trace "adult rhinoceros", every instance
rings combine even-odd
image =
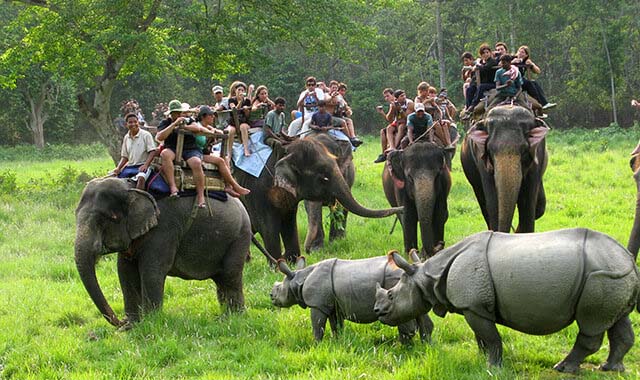
[[[469,237],[429,259],[423,264],[409,264],[396,254],[392,254],[395,261],[405,272],[397,285],[388,290],[377,287],[375,311],[383,323],[397,325],[433,309],[436,314],[442,317],[448,312],[462,313],[475,334],[479,347],[488,354],[490,365],[500,365],[502,358],[502,343],[495,324],[501,324],[525,333],[543,335],[559,331],[576,320],[579,327],[579,333],[573,348],[564,360],[555,365],[555,369],[564,372],[576,372],[584,358],[598,350],[606,331],[610,342],[610,354],[600,369],[624,371],[623,358],[635,341],[629,314],[637,304],[640,287],[638,272],[633,256],[623,247],[609,236],[588,229],[567,229],[549,232],[511,235],[504,233],[484,232]]]

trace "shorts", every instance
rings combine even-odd
[[[198,157],[201,161],[203,158],[203,154],[201,150],[197,149],[190,149],[188,150],[183,150],[182,156],[183,160],[187,161],[189,159],[193,157]],[[168,149],[175,153],[175,149],[166,147],[168,148],[165,149]]]
[[[333,116],[332,117],[332,126],[335,127],[341,127],[343,122],[344,122],[344,119],[339,117]]]

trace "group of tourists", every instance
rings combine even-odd
[[[162,173],[169,187],[169,197],[179,197],[179,190],[176,184],[174,169],[178,143],[178,130],[181,128],[191,133],[184,134],[182,142],[182,158],[192,171],[196,190],[196,202],[200,208],[206,207],[204,191],[205,179],[202,162],[215,164],[225,184],[225,191],[235,197],[248,194],[249,190],[239,185],[231,175],[230,166],[235,136],[239,135],[245,157],[251,157],[252,151],[249,136],[258,131],[263,131],[263,142],[281,155],[285,152],[283,146],[298,138],[302,139],[312,133],[322,133],[333,129],[343,131],[354,148],[363,143],[355,133],[351,109],[345,98],[346,84],[331,80],[328,87],[324,82],[317,82],[314,77],[307,77],[305,90],[301,92],[297,104],[298,110],[292,112],[292,122],[288,125],[285,120],[286,101],[281,96],[271,100],[266,86],[247,85],[240,81],[233,82],[229,89],[229,96],[225,97],[223,87],[217,85],[212,88],[214,104],[192,108],[189,104],[174,100],[170,101],[164,118],[158,125],[155,140],[151,134],[140,127],[140,119],[137,112],[130,112],[125,115],[125,124],[128,131],[122,142],[121,159],[112,173],[122,177],[133,177],[139,189],[143,187],[151,172],[150,165],[154,157],[160,156],[162,161]],[[223,135],[227,135],[224,156],[212,151],[211,143]],[[156,145],[156,141],[162,145],[159,149]]]
[[[531,73],[540,75],[541,69],[531,60],[529,47],[525,45],[520,46],[515,54],[509,53],[507,45],[503,42],[497,42],[493,51],[489,45],[485,43],[480,46],[478,50],[479,56],[475,60],[472,53],[466,51],[461,57],[463,65],[461,76],[464,82],[463,93],[465,100],[465,107],[463,111],[463,119],[469,118],[488,90],[496,89],[497,94],[490,106],[499,103],[509,97],[516,97],[521,91],[525,91],[532,99],[532,108],[538,117],[547,117],[542,111],[556,106],[556,104],[548,102],[540,85],[537,81],[531,79]]]
[[[387,88],[383,89],[383,97],[389,104],[386,113],[383,106],[378,106],[376,110],[389,124],[380,131],[381,153],[373,162],[377,163],[384,162],[388,153],[395,149],[402,149],[418,140],[429,140],[437,142],[445,148],[452,146],[453,142],[450,136],[457,135],[454,119],[458,112],[453,102],[449,99],[445,87],[439,90],[425,82],[420,82],[417,87],[416,95],[413,101],[408,98],[404,90]],[[430,136],[427,132],[433,132]]]

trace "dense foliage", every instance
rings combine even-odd
[[[0,3],[0,95],[12,112],[1,115],[0,145],[40,141],[31,126],[36,125],[33,102],[40,100],[40,113],[44,114],[44,141],[59,142],[98,139],[110,148],[112,156],[117,149],[118,132],[111,121],[118,116],[121,100],[137,98],[149,120],[155,105],[175,97],[193,104],[211,103],[210,87],[215,84],[227,85],[235,79],[269,86],[272,97],[285,96],[293,104],[307,74],[323,80],[337,79],[350,85],[347,97],[355,111],[356,126],[361,133],[374,133],[383,122],[372,109],[382,102],[381,91],[384,87],[402,88],[412,95],[418,82],[425,80],[437,87],[446,86],[456,104],[461,105],[460,56],[465,50],[475,53],[482,42],[505,41],[513,52],[523,43],[531,47],[531,58],[543,69],[539,79],[549,98],[560,105],[551,114],[549,121],[554,127],[601,127],[614,123],[627,128],[637,115],[628,103],[640,86],[640,34],[640,3],[624,1],[578,0],[564,2],[519,0],[509,2],[454,0],[414,1],[304,0],[231,2],[210,0],[186,2],[171,0],[140,0],[126,3],[118,0],[82,1],[47,0]],[[436,11],[441,15],[441,34],[437,34]]]

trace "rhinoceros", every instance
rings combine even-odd
[[[318,342],[323,339],[327,318],[335,337],[342,328],[344,319],[358,323],[372,323],[378,320],[374,310],[376,284],[383,287],[391,287],[397,283],[404,271],[389,265],[386,255],[372,258],[353,260],[327,259],[303,269],[291,271],[283,261],[279,261],[279,268],[285,275],[283,282],[276,282],[271,292],[272,303],[278,307],[289,307],[297,304],[304,308],[309,307],[314,337]],[[426,312],[398,324],[400,342],[404,344],[409,343],[415,334],[417,323],[422,341],[430,341],[433,324]],[[418,258],[414,250],[411,257]]]
[[[624,371],[623,358],[635,341],[629,315],[638,302],[640,287],[638,272],[634,257],[622,246],[609,236],[592,230],[576,228],[541,233],[519,234],[513,235],[488,231],[473,235],[442,251],[422,264],[410,264],[394,253],[390,254],[397,265],[405,271],[397,285],[387,290],[377,286],[375,312],[384,324],[395,325],[410,320],[433,309],[435,314],[442,317],[448,312],[462,314],[475,334],[480,349],[485,352],[491,365],[502,365],[502,341],[495,324],[500,324],[528,334],[543,335],[557,332],[577,320],[579,332],[573,348],[566,358],[555,365],[555,369],[562,372],[576,372],[585,357],[598,351],[606,331],[610,342],[610,353],[601,370]]]

